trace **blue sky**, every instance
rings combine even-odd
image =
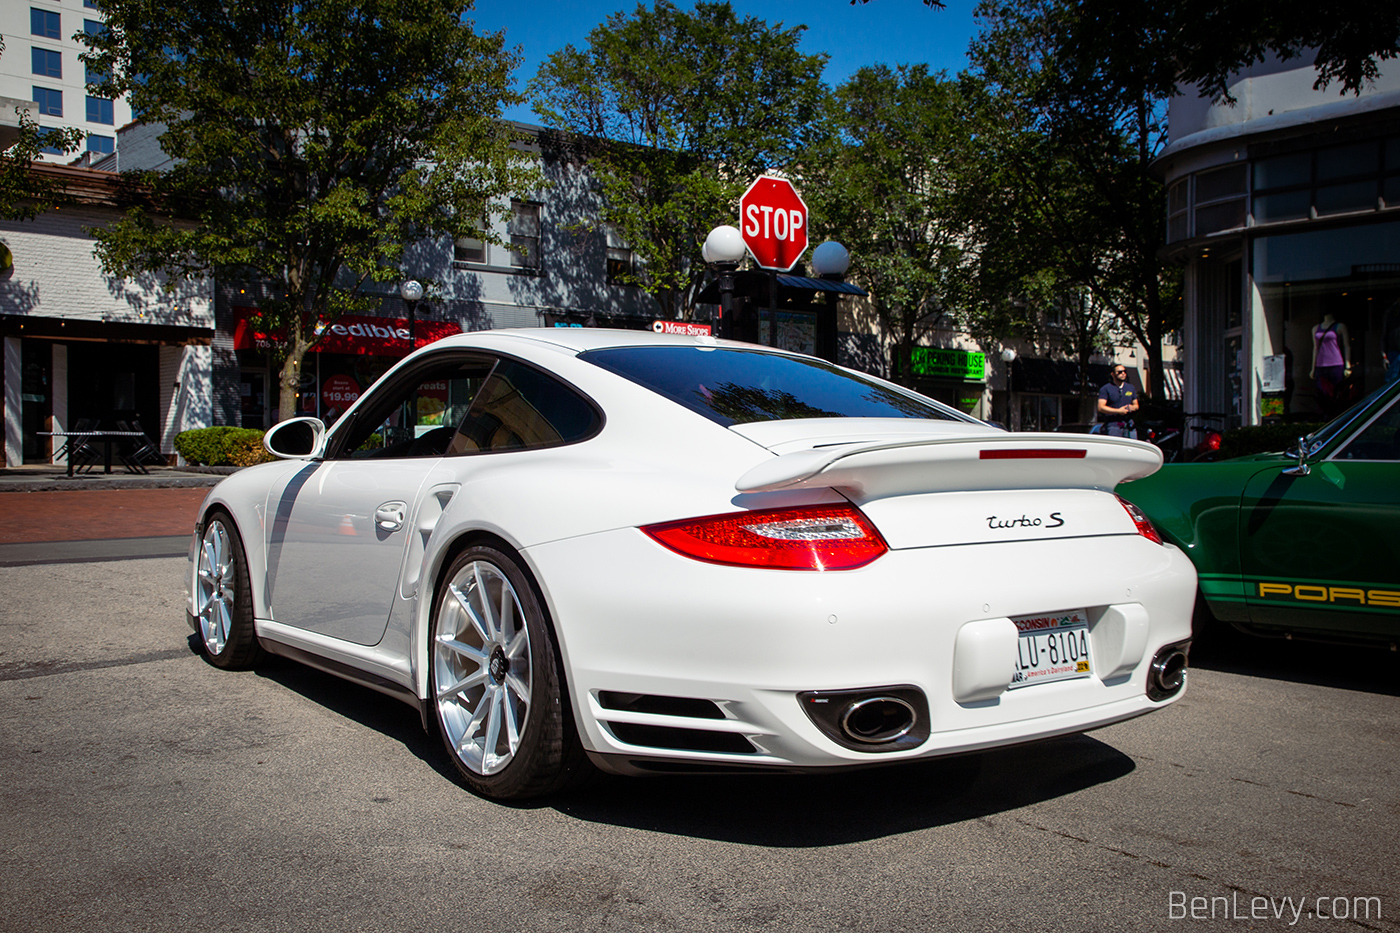
[[[826,52],[830,57],[824,77],[833,86],[863,66],[879,63],[892,65],[922,62],[954,73],[966,66],[966,48],[976,29],[972,13],[976,0],[947,0],[946,10],[929,9],[918,0],[876,0],[853,6],[846,0],[808,0],[798,3],[770,0],[731,0],[732,5],[741,16],[756,16],[771,23],[809,26],[801,45],[807,53]],[[478,0],[473,16],[479,30],[505,30],[507,45],[519,48],[525,59],[516,74],[521,88],[550,53],[570,43],[583,48],[588,32],[613,12],[635,10],[637,0],[588,0],[524,3],[514,0]],[[539,122],[527,107],[510,110],[507,117],[531,123]],[[673,0],[679,8],[690,8],[688,0]]]

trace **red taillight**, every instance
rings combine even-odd
[[[1222,440],[1222,434],[1210,430],[1206,435],[1199,448],[1204,451],[1220,451]]]
[[[645,526],[641,530],[671,550],[693,559],[726,565],[799,570],[841,570],[862,567],[884,554],[889,548],[867,518],[852,505],[802,507],[731,513]]]
[[[1135,505],[1119,497],[1119,501],[1132,519],[1139,534],[1158,544],[1164,544],[1163,540],[1147,516]]]

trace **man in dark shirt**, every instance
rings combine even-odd
[[[1133,416],[1139,406],[1137,390],[1127,382],[1127,370],[1122,364],[1115,364],[1111,370],[1112,382],[1101,387],[1098,396],[1097,409],[1099,422],[1105,425],[1104,432],[1112,436],[1137,438]]]

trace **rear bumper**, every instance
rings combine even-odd
[[[860,570],[822,573],[742,569],[695,562],[662,548],[633,528],[529,548],[525,554],[544,590],[567,666],[571,699],[584,745],[600,762],[625,771],[647,761],[688,763],[703,767],[807,769],[872,764],[978,750],[1088,730],[1143,714],[1174,701],[1147,698],[1148,667],[1160,647],[1188,639],[1196,584],[1195,571],[1181,552],[1134,535],[896,550]],[[959,634],[968,624],[1068,609],[1088,609],[1095,676],[1001,691],[967,692],[968,669],[988,667],[987,648]],[[895,684],[916,687],[928,698],[929,738],[913,749],[861,752],[832,742],[806,714],[796,696],[803,691],[835,691]],[[603,692],[710,700],[712,719],[618,708]],[[657,735],[690,747],[661,747],[637,738]],[[696,734],[720,738],[692,743]]]

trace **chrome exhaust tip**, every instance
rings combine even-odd
[[[896,741],[909,733],[917,721],[917,714],[912,705],[902,699],[892,696],[877,696],[855,702],[848,705],[840,719],[841,731],[852,741],[877,745]]]
[[[1154,701],[1162,701],[1178,694],[1185,687],[1187,676],[1189,641],[1166,646],[1159,650],[1152,660],[1147,679],[1147,696]]]
[[[919,688],[907,685],[831,691],[807,691],[796,694],[799,702],[810,719],[827,738],[847,749],[870,753],[884,753],[909,750],[923,744],[930,736],[930,724],[927,698]]]

